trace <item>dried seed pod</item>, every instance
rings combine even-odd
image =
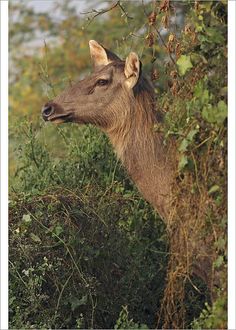
[[[195,44],[196,39],[196,35],[195,31],[193,31],[191,36],[193,44],[194,42]]]
[[[219,160],[218,158],[218,164],[220,165],[218,165],[220,170],[223,170],[225,167],[225,163],[223,155],[220,155],[218,156]]]
[[[148,42],[148,47],[152,47],[154,45],[155,41],[155,34],[152,32],[151,32],[146,36],[147,44]]]
[[[159,77],[159,73],[157,69],[155,68],[154,67],[151,73],[151,80],[154,81],[158,79]]]
[[[168,43],[167,46],[168,51],[169,53],[173,53],[174,51],[174,47],[172,43]]]
[[[170,53],[174,52],[174,44],[176,40],[176,38],[174,34],[172,32],[169,36],[167,46],[168,52]]]
[[[175,47],[175,51],[176,59],[178,59],[179,58],[181,54],[181,49],[180,44],[181,43],[177,42]]]
[[[169,20],[168,13],[167,13],[162,17],[161,22],[165,29],[166,28],[167,28],[169,24]]]
[[[169,107],[168,104],[164,104],[163,108],[162,109],[163,112],[165,113],[169,111]]]
[[[153,11],[149,16],[148,18],[149,24],[150,25],[154,25],[156,21],[156,19],[157,13]]]
[[[175,35],[171,33],[169,36],[168,40],[169,42],[173,42],[175,39]]]
[[[200,5],[198,0],[195,0],[194,7],[195,11],[199,11]]]
[[[174,70],[170,72],[170,76],[174,79],[176,79],[178,75],[177,71],[175,70]]]
[[[176,79],[175,81],[174,79],[173,84],[171,88],[171,92],[173,96],[176,96],[178,92],[178,83]]]
[[[184,32],[186,35],[192,32],[192,29],[190,24],[187,24],[184,28]]]
[[[168,80],[167,83],[169,88],[171,89],[173,85],[173,80]]]
[[[169,5],[169,0],[163,0],[160,5],[160,12],[167,12],[169,9],[170,3]]]

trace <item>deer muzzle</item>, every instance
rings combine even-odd
[[[50,116],[52,116],[53,115],[55,111],[55,107],[52,104],[48,103],[47,104],[46,103],[42,109],[42,116],[45,121],[48,121]]]
[[[72,121],[73,115],[73,111],[66,111],[59,105],[55,103],[49,102],[47,103],[46,103],[42,109],[42,116],[45,121],[49,121],[57,123],[60,123]]]

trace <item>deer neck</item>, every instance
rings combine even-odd
[[[170,145],[168,146],[164,145],[162,134],[154,131],[154,126],[157,122],[154,113],[151,111],[137,111],[141,109],[135,109],[135,115],[120,126],[114,131],[109,134],[110,139],[116,151],[118,158],[120,158],[127,171],[145,199],[149,201],[158,211],[162,218],[166,218],[169,211],[170,192],[174,174],[172,158],[173,160],[173,149]]]

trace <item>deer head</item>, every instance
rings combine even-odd
[[[42,115],[44,120],[56,123],[73,122],[84,124],[93,124],[98,126],[105,130],[113,126],[119,122],[120,118],[124,118],[123,112],[128,111],[130,102],[134,96],[134,89],[138,84],[141,74],[139,57],[132,51],[124,62],[117,56],[105,48],[94,40],[90,40],[89,43],[91,57],[93,65],[93,71],[91,75],[82,80],[77,82],[72,86],[66,89],[53,100],[45,104],[42,110]]]

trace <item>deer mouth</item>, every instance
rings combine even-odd
[[[55,123],[60,123],[71,122],[73,119],[73,114],[71,113],[67,113],[69,114],[60,114],[52,116],[48,118],[47,119],[47,120],[52,122]]]
[[[42,116],[45,121],[50,121],[56,123],[58,123],[69,122],[73,120],[73,115],[74,109],[69,109],[66,111],[61,107],[57,104],[52,102],[48,102],[42,109]]]

